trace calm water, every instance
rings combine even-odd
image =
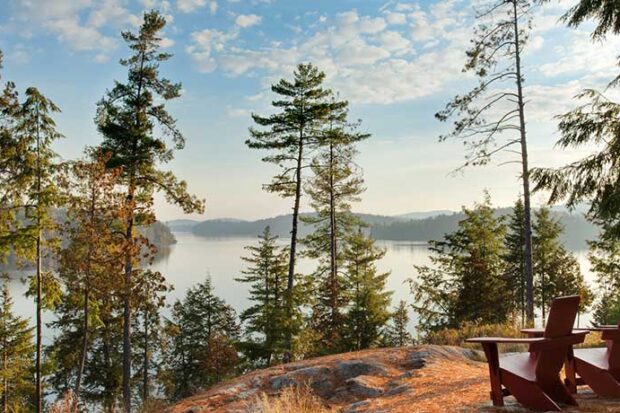
[[[234,278],[239,277],[246,264],[240,258],[248,253],[243,248],[248,245],[254,245],[258,241],[254,238],[210,238],[198,237],[190,233],[175,233],[178,242],[153,265],[153,269],[160,271],[175,288],[168,296],[169,304],[183,297],[188,288],[210,276],[212,280],[217,294],[239,311],[248,306],[247,295],[248,285],[236,282]],[[392,300],[394,304],[403,299],[410,303],[413,300],[406,280],[416,276],[414,265],[424,265],[430,262],[427,246],[419,243],[380,240],[376,243],[387,250],[383,260],[378,264],[379,270],[391,272],[386,288],[393,292]],[[23,297],[26,287],[18,280],[12,280],[11,285],[16,311],[24,316],[34,317],[34,306],[31,299]],[[593,283],[585,250],[577,253],[583,271],[589,283]],[[310,272],[314,264],[308,260],[302,260],[298,263],[300,272]],[[412,321],[410,326],[412,333],[416,323],[415,314],[411,314]],[[584,315],[581,319],[581,325],[589,321],[589,315]]]

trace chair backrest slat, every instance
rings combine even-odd
[[[569,296],[554,299],[552,303],[547,322],[544,337],[549,338],[559,337],[569,335],[572,331],[578,311],[580,300],[580,296]]]

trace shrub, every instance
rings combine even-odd
[[[320,398],[314,394],[310,388],[305,385],[300,387],[287,387],[277,396],[270,396],[264,393],[258,397],[253,404],[251,411],[258,413],[331,413],[336,412],[336,409],[326,407]]]

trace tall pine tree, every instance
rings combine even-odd
[[[347,238],[354,233],[362,223],[352,212],[352,203],[360,200],[359,196],[364,190],[361,172],[354,162],[357,153],[356,144],[370,136],[356,131],[356,126],[347,122],[347,102],[339,102],[332,98],[326,129],[323,133],[319,152],[314,158],[311,165],[313,176],[309,181],[305,188],[310,198],[310,205],[316,214],[302,217],[302,221],[313,226],[314,231],[303,240],[306,247],[305,255],[318,260],[319,264],[313,275],[317,295],[312,311],[313,327],[322,337],[318,346],[329,352],[338,351],[341,344],[344,318],[343,310],[347,302],[347,295],[343,285],[343,254]]]
[[[330,112],[330,106],[326,98],[330,95],[330,91],[322,87],[326,75],[311,64],[300,64],[294,72],[292,81],[282,79],[270,88],[279,98],[272,103],[279,112],[269,116],[251,115],[258,128],[250,128],[250,139],[245,141],[249,148],[272,151],[262,161],[276,164],[281,169],[271,183],[265,186],[267,190],[277,193],[283,197],[293,198],[292,219],[287,286],[287,298],[290,315],[292,318],[295,275],[295,268],[297,253],[299,215],[303,181],[303,172],[309,165],[309,153],[320,144],[323,128]],[[291,348],[293,331],[288,331],[287,336],[287,347]]]
[[[131,412],[131,330],[132,320],[131,307],[134,269],[141,247],[136,232],[136,225],[147,225],[155,221],[151,200],[154,192],[162,192],[168,201],[180,206],[187,213],[203,211],[204,203],[188,193],[186,183],[177,179],[173,173],[159,169],[159,165],[169,162],[173,157],[173,150],[167,146],[166,138],[171,137],[174,149],[183,149],[184,137],[177,127],[175,119],[166,111],[165,102],[180,96],[181,85],[160,77],[159,70],[160,63],[168,60],[172,55],[160,51],[161,40],[160,34],[166,23],[164,17],[155,10],[144,14],[143,22],[137,33],[127,31],[121,34],[133,53],[129,58],[121,60],[121,64],[129,69],[126,83],[116,82],[114,86],[99,103],[96,121],[99,130],[103,136],[102,148],[112,154],[107,166],[122,167],[122,177],[126,192],[127,216],[124,231],[127,244],[125,262],[125,281],[123,351],[123,399],[125,412]]]
[[[510,295],[510,305],[514,312],[520,315],[522,326],[525,326],[527,321],[526,312],[526,288],[525,265],[524,223],[524,208],[522,200],[520,198],[514,205],[512,213],[509,218],[505,240],[506,249],[504,258],[506,262],[506,287]]]
[[[613,325],[620,322],[620,241],[603,228],[598,239],[589,243],[590,250],[589,254],[589,258],[591,265],[591,271],[596,275],[599,295],[594,308],[594,319],[597,324],[606,325]]]
[[[531,24],[531,0],[492,0],[484,2],[484,10],[477,15],[478,24],[471,48],[467,52],[468,59],[463,70],[473,72],[479,79],[478,85],[465,95],[456,96],[436,117],[443,122],[457,116],[452,133],[440,137],[441,142],[450,138],[456,138],[463,141],[468,151],[466,165],[483,165],[488,163],[494,155],[500,152],[518,154],[521,168],[521,178],[523,190],[526,297],[526,315],[529,324],[533,323],[534,317],[533,267],[531,210],[530,193],[530,173],[526,135],[525,100],[523,88],[524,81],[522,57],[528,38],[528,30]],[[502,136],[507,136],[502,141],[497,140]]]

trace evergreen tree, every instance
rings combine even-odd
[[[468,151],[465,166],[487,164],[495,154],[501,152],[518,153],[523,188],[526,297],[526,314],[529,325],[534,321],[534,305],[532,255],[532,234],[530,192],[530,174],[526,136],[525,103],[523,88],[524,81],[522,55],[528,39],[528,30],[531,24],[530,10],[531,4],[530,0],[491,0],[484,3],[484,11],[478,14],[477,19],[479,23],[476,28],[472,46],[467,52],[468,59],[463,70],[473,72],[479,79],[478,85],[465,95],[455,97],[436,117],[443,122],[455,116],[454,129],[449,135],[440,136],[440,142],[455,137],[463,141]],[[508,136],[505,140],[498,142],[500,135]],[[489,114],[493,119],[486,119]]]
[[[286,198],[293,198],[293,212],[287,281],[287,298],[290,315],[292,318],[295,269],[297,253],[299,210],[302,191],[303,170],[308,167],[308,154],[320,144],[323,128],[330,111],[330,106],[326,99],[332,93],[322,87],[326,75],[311,64],[300,64],[294,73],[293,81],[282,79],[270,88],[280,99],[273,102],[273,106],[281,112],[265,117],[256,114],[252,115],[253,120],[260,128],[250,128],[250,139],[245,141],[249,148],[269,150],[271,154],[263,158],[263,161],[276,164],[281,170],[266,187],[267,191],[275,192]],[[293,331],[288,331],[287,336],[287,347],[291,347]]]
[[[597,21],[597,25],[592,35],[594,39],[598,40],[604,38],[608,33],[616,34],[620,33],[620,4],[615,0],[580,0],[577,4],[570,8],[562,18],[569,26],[574,27],[580,26],[584,22],[589,21],[593,19]]]
[[[9,291],[8,281],[4,281],[0,298],[0,405],[3,413],[15,413],[32,411],[35,407],[33,398],[34,390],[33,374],[34,370],[33,360],[35,353],[32,329],[28,325],[28,321],[14,315],[12,311],[12,301]]]
[[[506,253],[504,258],[506,262],[506,286],[510,295],[510,306],[512,310],[520,315],[522,326],[526,325],[526,294],[525,263],[524,228],[524,208],[522,200],[520,198],[515,204],[507,225],[507,231],[505,239]]]
[[[391,316],[391,323],[386,330],[383,339],[383,345],[387,347],[401,347],[413,344],[413,338],[408,329],[408,325],[410,320],[407,303],[403,300],[401,300],[398,305],[393,310]]]
[[[218,382],[232,372],[237,362],[237,355],[234,345],[238,339],[239,329],[234,310],[221,299],[215,295],[211,281],[208,277],[203,283],[189,289],[184,299],[174,304],[171,317],[166,326],[169,341],[165,358],[164,382],[166,395],[173,400],[187,397]]]
[[[488,193],[485,201],[471,209],[463,208],[466,218],[459,222],[458,229],[454,232],[446,235],[443,241],[430,241],[431,266],[416,266],[419,278],[411,283],[416,303],[414,307],[420,316],[419,329],[428,332],[435,331],[445,328],[459,328],[462,323],[473,322],[484,324],[506,323],[510,315],[510,304],[505,275],[506,271],[504,258],[506,253],[504,243],[506,228],[501,218],[495,218]]]
[[[346,349],[350,351],[365,349],[378,345],[382,330],[390,318],[389,306],[392,293],[384,290],[389,273],[379,273],[375,263],[384,257],[385,251],[376,247],[373,239],[367,237],[360,228],[355,234],[350,235],[343,253],[346,288],[350,293],[350,299],[344,324],[344,338]]]
[[[598,240],[589,242],[590,248],[589,258],[591,265],[591,271],[596,274],[599,293],[599,297],[594,308],[594,319],[597,325],[613,325],[620,322],[620,242],[616,237],[612,236],[603,228]]]
[[[161,320],[161,311],[165,304],[166,293],[173,288],[166,283],[165,277],[159,272],[150,270],[143,270],[138,273],[136,278],[135,309],[134,326],[134,330],[138,332],[134,337],[135,342],[134,347],[138,349],[141,358],[135,360],[137,367],[136,371],[137,387],[141,389],[140,394],[143,407],[148,404],[153,385],[150,377],[159,375],[163,335]]]
[[[122,36],[134,54],[127,59],[121,60],[121,64],[129,69],[127,83],[116,82],[114,86],[99,103],[96,121],[99,130],[103,136],[102,148],[111,154],[108,167],[122,167],[122,179],[126,192],[127,214],[124,231],[127,244],[125,262],[125,281],[123,351],[123,401],[125,412],[131,412],[131,392],[130,388],[131,370],[131,295],[136,257],[140,256],[141,244],[135,230],[136,226],[152,224],[155,220],[151,197],[155,191],[162,192],[168,201],[181,206],[186,213],[203,212],[203,202],[188,194],[186,182],[177,180],[173,173],[159,169],[157,165],[169,162],[173,157],[173,150],[168,147],[166,138],[170,136],[175,149],[183,149],[185,139],[177,127],[175,119],[167,112],[164,103],[155,103],[159,99],[165,102],[180,96],[181,85],[159,77],[159,64],[169,59],[171,55],[160,51],[161,41],[160,33],[166,24],[164,17],[155,11],[144,13],[144,19],[138,33],[123,32]]]
[[[578,263],[575,257],[570,254],[561,243],[560,238],[563,228],[559,221],[551,216],[549,209],[541,208],[536,213],[534,228],[534,260],[537,277],[536,300],[538,305],[542,312],[542,319],[546,321],[546,313],[554,298],[569,295],[580,295],[582,299],[580,305],[582,311],[589,306],[592,300],[592,294],[586,285]]]
[[[19,155],[21,166],[14,182],[20,182],[19,188],[23,193],[25,225],[17,230],[13,245],[22,244],[28,259],[35,262],[36,273],[31,279],[31,287],[30,294],[35,297],[36,307],[36,412],[41,413],[43,400],[42,385],[42,312],[45,307],[52,309],[58,297],[54,290],[58,287],[53,273],[44,269],[44,260],[53,254],[58,241],[53,232],[56,228],[56,223],[51,210],[59,205],[60,198],[56,181],[58,173],[57,156],[51,145],[62,136],[57,130],[52,114],[61,111],[53,102],[44,96],[35,87],[29,87],[25,93],[26,100],[22,103],[15,129],[15,133],[19,142],[19,147],[24,151]],[[50,290],[44,292],[45,287]]]
[[[282,356],[285,349],[285,335],[290,321],[287,316],[286,299],[285,295],[286,289],[288,262],[288,252],[277,245],[277,236],[272,235],[268,226],[260,236],[258,246],[249,246],[245,248],[251,254],[243,259],[249,267],[243,271],[243,276],[235,279],[236,281],[250,284],[249,299],[254,304],[241,313],[240,318],[244,324],[246,337],[245,352],[251,361],[259,361],[259,365],[269,366],[273,359]]]
[[[351,204],[359,200],[359,195],[364,191],[361,173],[353,162],[357,151],[355,145],[370,135],[357,132],[354,125],[347,124],[347,102],[331,101],[327,128],[323,133],[320,150],[312,161],[311,168],[314,174],[305,189],[310,197],[310,205],[317,214],[302,217],[302,221],[313,226],[315,231],[302,240],[307,248],[304,254],[320,262],[313,275],[315,286],[315,302],[312,309],[312,322],[314,330],[321,334],[319,347],[328,352],[338,352],[342,339],[341,335],[344,321],[343,308],[347,302],[346,293],[343,289],[343,273],[339,270],[343,260],[343,245],[347,239],[362,223],[351,211]]]

